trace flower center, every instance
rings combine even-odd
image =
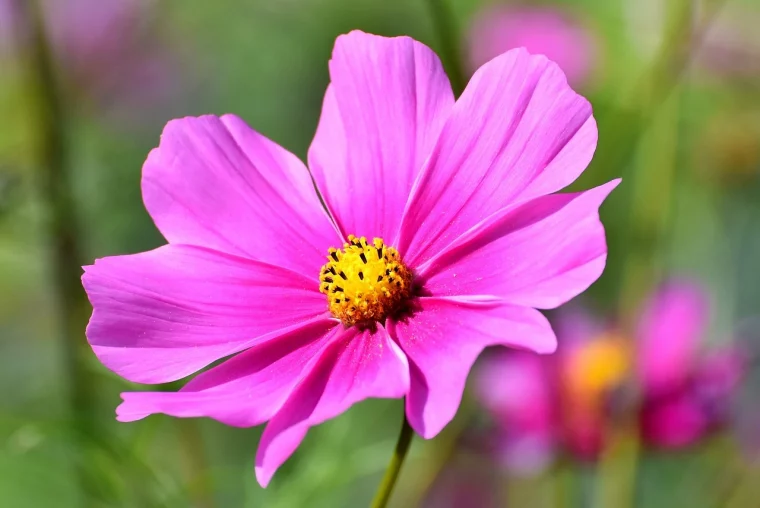
[[[394,248],[385,246],[382,239],[375,237],[370,244],[365,237],[358,238],[349,234],[348,242],[343,244],[343,249],[330,248],[327,255],[328,263],[323,266],[320,272],[320,291],[327,295],[329,308],[332,314],[348,326],[364,323],[381,321],[401,308],[410,295],[412,286],[412,272],[402,263],[398,251]]]
[[[564,384],[573,400],[577,401],[596,402],[606,393],[620,385],[624,380],[631,367],[630,352],[624,339],[615,333],[607,333],[591,340],[579,348],[569,359]]]

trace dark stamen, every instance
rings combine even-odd
[[[360,255],[360,257],[365,265],[366,263],[367,265],[367,260],[365,254],[362,252]]]
[[[337,275],[336,271],[334,267],[330,267],[329,270],[333,275]]]
[[[363,280],[364,278],[364,276],[362,272],[361,271],[359,272],[358,273],[360,280]]]
[[[347,280],[347,277],[343,271],[342,271],[338,274],[345,280]]]
[[[383,258],[383,247],[379,247],[378,249],[377,247],[378,260]]]
[[[338,260],[337,251],[334,251],[330,254],[334,261],[337,262]]]
[[[326,277],[322,280],[324,280],[324,282],[329,283],[333,283],[333,279],[330,277]]]
[[[377,279],[377,282],[381,282],[383,280],[383,276],[381,275],[379,275]]]
[[[335,286],[333,290],[333,292],[343,292],[343,288],[339,286]]]

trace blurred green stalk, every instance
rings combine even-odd
[[[652,123],[644,130],[645,123],[636,124],[636,141],[641,141],[635,168],[626,182],[632,189],[627,231],[628,239],[620,285],[618,314],[626,337],[634,337],[639,305],[662,278],[661,256],[663,244],[667,237],[674,179],[677,162],[679,103],[678,85],[683,71],[687,66],[695,38],[695,7],[692,0],[676,0],[669,3],[662,46],[658,57],[633,98],[635,108],[647,114],[639,117],[639,122]],[[638,419],[638,403],[635,402],[611,422],[608,432],[609,444],[603,452],[598,466],[594,502],[600,508],[612,506],[627,508],[635,505],[637,473],[640,449]],[[628,385],[635,388],[635,380],[628,379]]]
[[[467,79],[461,57],[460,40],[450,8],[446,3],[446,0],[426,0],[431,16],[433,27],[436,34],[442,59],[447,65],[448,75],[454,92],[457,97],[461,94],[467,84]]]
[[[405,458],[409,449],[414,433],[404,413],[402,425],[394,452],[392,456],[380,485],[371,504],[371,508],[385,508],[391,496]]]
[[[33,113],[37,121],[39,159],[36,181],[37,190],[45,208],[44,215],[50,247],[50,269],[52,273],[54,295],[69,386],[72,429],[78,445],[83,445],[88,437],[94,435],[92,383],[88,375],[82,353],[87,302],[80,280],[81,269],[80,232],[77,226],[75,207],[71,192],[66,133],[68,125],[38,2],[26,0],[16,0],[15,10],[18,15],[18,41],[21,49],[26,52],[30,85],[35,109]],[[94,487],[82,460],[75,467],[84,493],[92,492]]]
[[[599,129],[603,134],[590,166],[570,188],[578,190],[598,185],[614,176],[619,176],[620,171],[633,156],[643,135],[665,100],[669,97],[680,80],[690,61],[692,48],[708,30],[711,23],[727,0],[707,0],[702,6],[700,18],[694,31],[693,0],[669,0],[670,23],[666,24],[666,32],[660,51],[649,68],[640,78],[633,88],[623,95],[616,106],[600,114],[598,119]],[[693,12],[688,16],[671,16],[679,11],[683,12],[685,7]]]
[[[647,296],[663,277],[663,247],[667,240],[671,224],[670,216],[677,161],[679,110],[680,95],[677,89],[661,106],[654,116],[650,128],[644,133],[632,175],[627,181],[632,193],[627,229],[629,240],[624,256],[624,266],[620,283],[619,315],[627,336],[632,338],[640,306]]]

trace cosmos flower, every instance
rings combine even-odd
[[[528,353],[499,352],[486,359],[477,374],[477,395],[497,423],[500,436],[494,450],[503,463],[513,471],[531,473],[544,469],[561,448],[583,459],[595,459],[605,445],[605,432],[613,417],[611,399],[622,392],[627,378],[632,377],[640,390],[641,402],[638,414],[642,439],[650,446],[662,448],[678,448],[694,443],[726,422],[730,397],[737,388],[742,369],[741,357],[734,347],[717,348],[708,352],[700,352],[700,340],[704,334],[708,316],[706,299],[700,289],[684,281],[671,281],[656,292],[641,314],[633,343],[624,339],[617,329],[578,309],[562,314],[556,326],[562,346],[558,354],[547,358]]]
[[[655,295],[642,316],[638,351],[637,374],[643,393],[640,421],[643,441],[660,448],[676,448],[691,445],[726,423],[728,416],[731,397],[739,386],[744,364],[740,350],[732,345],[701,351],[700,339],[704,336],[708,322],[709,310],[706,295],[694,285],[682,281],[669,284]]]
[[[482,10],[474,19],[468,37],[469,44],[468,51],[469,61],[472,69],[476,69],[491,59],[510,49],[522,47],[535,54],[542,54],[559,65],[572,86],[580,86],[587,82],[592,72],[596,58],[595,46],[590,33],[568,13],[555,8],[539,7],[495,5]]]
[[[149,252],[101,259],[86,267],[83,282],[94,309],[86,335],[101,363],[130,381],[152,384],[182,379],[225,357],[232,357],[196,376],[177,393],[151,392],[125,393],[116,413],[120,421],[134,421],[156,412],[181,417],[209,417],[241,428],[267,422],[256,457],[257,480],[265,486],[277,468],[294,452],[310,427],[341,414],[358,401],[369,398],[405,398],[406,417],[416,432],[427,439],[436,435],[456,414],[470,368],[484,347],[497,344],[544,353],[553,353],[557,342],[549,324],[537,308],[554,308],[586,289],[603,272],[607,247],[597,209],[618,181],[581,193],[552,194],[574,181],[591,161],[598,135],[589,103],[570,89],[556,64],[522,50],[511,51],[481,67],[457,101],[438,58],[429,48],[407,37],[387,38],[355,32],[338,37],[329,66],[331,79],[308,159],[309,170],[293,155],[254,131],[236,116],[186,118],[169,122],[143,168],[142,190],[146,207],[169,244]]]

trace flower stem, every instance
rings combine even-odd
[[[371,504],[371,508],[383,508],[387,505],[400,472],[401,468],[410,446],[413,435],[413,431],[404,414],[403,422],[396,445],[395,449],[380,485]]]
[[[81,265],[81,231],[77,226],[75,203],[72,194],[67,135],[69,124],[42,18],[42,8],[37,1],[16,1],[18,47],[24,51],[28,68],[29,87],[34,99],[34,117],[36,121],[38,164],[36,183],[38,194],[45,207],[45,222],[50,249],[49,267],[52,278],[57,317],[60,323],[62,347],[68,378],[72,428],[75,440],[81,448],[93,439],[97,431],[93,415],[93,384],[89,377],[83,358],[83,332],[86,321],[87,303],[80,281]],[[85,497],[98,489],[84,464],[86,460],[80,456],[80,463],[76,467],[76,473]],[[88,498],[82,506],[89,505]]]
[[[444,0],[426,0],[431,14],[434,29],[438,39],[441,55],[448,66],[448,73],[453,91],[457,97],[462,93],[467,81],[461,57],[459,38],[455,26],[453,17],[448,6]]]

